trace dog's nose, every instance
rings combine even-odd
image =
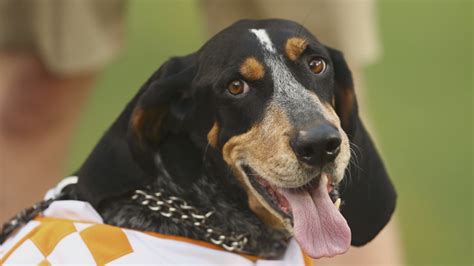
[[[290,143],[292,148],[299,160],[313,166],[320,166],[326,163],[334,161],[340,150],[341,138],[339,132],[334,126],[328,124],[324,124],[308,129],[310,130],[299,131]]]

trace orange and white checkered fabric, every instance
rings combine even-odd
[[[96,211],[87,202],[73,201],[56,201],[44,212],[44,216],[37,218],[26,225],[0,247],[0,265],[17,265],[21,264],[40,265],[75,264],[100,265],[131,264],[190,265],[306,265],[309,261],[303,255],[298,245],[292,240],[283,260],[262,260],[255,257],[244,256],[226,251],[217,246],[205,242],[179,237],[137,231],[104,224]]]

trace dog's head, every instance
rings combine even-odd
[[[305,251],[313,257],[331,256],[345,252],[350,244],[361,245],[371,240],[389,220],[395,206],[395,193],[377,153],[358,116],[356,99],[349,69],[341,53],[322,44],[300,24],[284,20],[247,20],[238,22],[216,35],[194,54],[170,59],[148,80],[139,93],[129,119],[128,137],[135,160],[152,174],[155,166],[154,154],[176,135],[186,135],[190,141],[183,144],[192,146],[206,157],[206,151],[212,150],[223,159],[246,193],[248,204],[252,211],[268,225],[293,233]],[[348,170],[352,144],[358,152],[358,161],[352,171]],[[343,203],[340,215],[336,191],[339,186]],[[180,153],[177,147],[173,148],[176,154]]]

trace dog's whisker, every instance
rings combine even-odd
[[[343,180],[344,184],[350,186],[355,176],[353,176],[353,168],[360,170],[359,164],[359,160],[357,152],[357,150],[361,150],[357,147],[357,145],[352,142],[350,142],[349,148],[351,155],[351,156],[346,172],[346,176]]]
[[[349,147],[351,154],[351,158],[355,158],[354,159],[358,165],[359,159],[358,154],[361,154],[360,149],[355,143],[351,142],[350,143]]]

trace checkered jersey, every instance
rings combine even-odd
[[[0,265],[33,264],[38,265],[73,264],[104,265],[126,264],[197,265],[304,265],[310,262],[302,253],[296,242],[292,240],[282,260],[262,260],[255,257],[241,255],[225,251],[218,246],[209,243],[186,238],[166,235],[150,232],[143,232],[104,224],[99,214],[86,202],[68,200],[53,202],[43,215],[30,222],[11,237],[0,247]]]

